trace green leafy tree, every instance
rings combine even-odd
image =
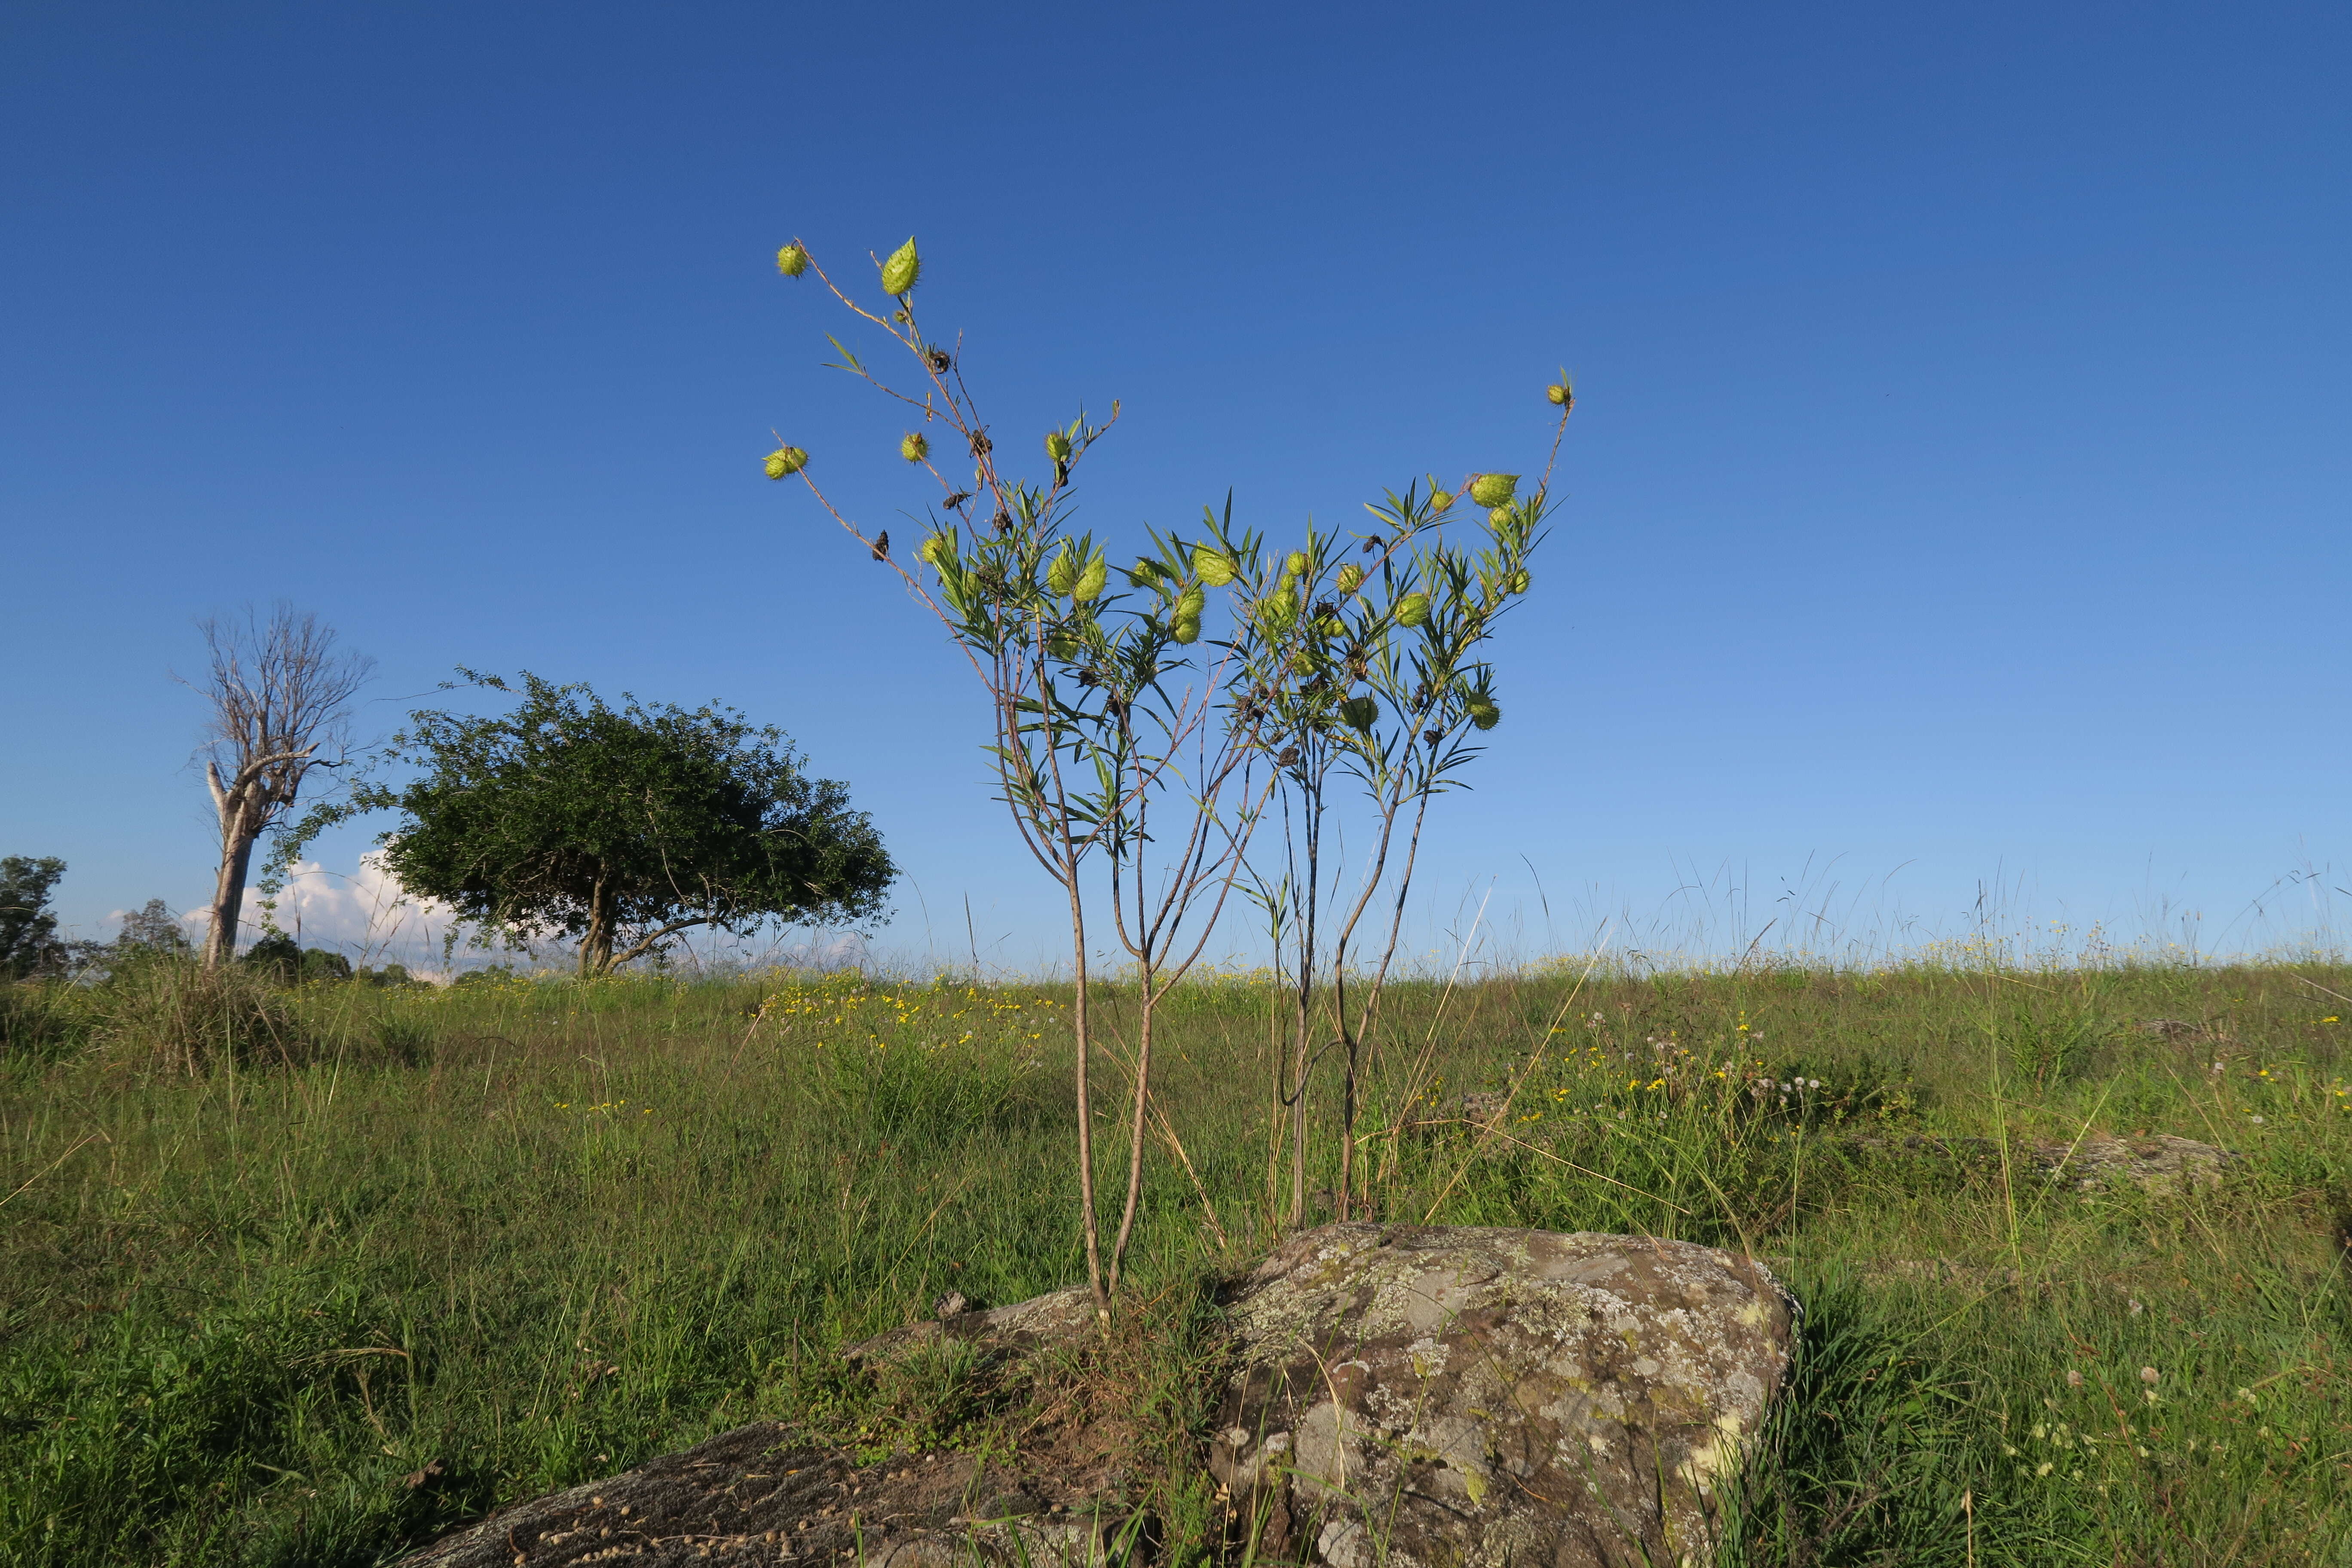
[[[664,950],[678,932],[703,926],[746,936],[768,922],[852,926],[878,920],[895,869],[866,815],[850,809],[845,784],[807,776],[780,730],[754,727],[731,709],[604,704],[584,685],[558,685],[526,673],[514,710],[488,717],[423,709],[388,745],[384,764],[416,766],[422,774],[401,789],[365,780],[344,800],[313,811],[272,856],[278,875],[320,828],[366,810],[397,810],[404,819],[380,837],[386,868],[409,893],[447,903],[484,942],[559,937],[576,944],[580,975],[592,978]],[[511,692],[501,679],[463,671],[476,686]]]
[[[57,917],[49,906],[50,894],[66,869],[66,862],[54,857],[31,858],[12,856],[0,859],[0,979],[17,980],[62,968],[68,949],[57,935]]]

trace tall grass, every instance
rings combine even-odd
[[[1154,1130],[1133,1323],[1091,1361],[1020,1385],[962,1363],[851,1377],[834,1353],[845,1342],[924,1315],[943,1293],[1008,1302],[1081,1279],[1058,989],[779,974],[721,982],[500,982],[445,990],[315,985],[264,997],[286,1048],[170,1058],[152,994],[76,997],[80,1047],[16,1055],[0,1085],[0,1563],[371,1563],[493,1504],[592,1478],[762,1415],[866,1448],[1003,1440],[1041,1405],[1074,1401],[1118,1434],[1181,1552],[1209,1516],[1191,1448],[1214,1327],[1202,1285],[1269,1241],[1267,994],[1246,977],[1190,986],[1166,1012],[1164,1104],[1185,1160]],[[1806,1301],[1806,1356],[1728,1524],[1730,1561],[1759,1563],[2308,1563],[2352,1551],[2352,1336],[2336,1226],[2352,1205],[2352,1088],[2340,1077],[2352,974],[2330,967],[2000,972],[1925,966],[1871,973],[1542,974],[1397,985],[1385,1002],[1362,1145],[1384,1217],[1657,1234],[1748,1248],[1776,1260]],[[2021,1144],[2089,1131],[2175,1132],[2242,1151],[2223,1185],[2172,1196],[2048,1184]],[[1132,1030],[1114,994],[1108,1041]]]

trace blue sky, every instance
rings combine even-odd
[[[1538,594],[1501,640],[1505,725],[1433,841],[1415,939],[1433,952],[1474,907],[1524,951],[1580,946],[1612,914],[1620,941],[1744,942],[1788,888],[1873,940],[1957,931],[1986,886],[2005,919],[2173,934],[2186,910],[2224,948],[2326,916],[2347,847],[2345,615],[2352,341],[2352,14],[2336,5],[395,7],[17,5],[0,23],[0,520],[6,592],[0,852],[65,856],[64,914],[87,929],[151,897],[200,904],[213,853],[194,746],[197,616],[288,596],[381,661],[362,726],[379,733],[457,663],[740,708],[784,728],[874,814],[911,879],[887,944],[961,954],[966,895],[988,958],[1024,964],[1052,950],[1051,901],[982,788],[982,711],[957,659],[874,566],[758,468],[773,427],[809,449],[863,516],[916,504],[891,411],[820,364],[835,316],[769,258],[795,232],[835,264],[920,236],[927,322],[965,329],[967,371],[1001,430],[1042,429],[1119,397],[1126,417],[1084,470],[1083,522],[1114,531],[1183,522],[1232,489],[1238,514],[1277,532],[1332,521],[1418,472],[1537,466],[1546,379],[1565,363],[1580,391]],[[356,868],[359,833],[321,847],[331,870]]]

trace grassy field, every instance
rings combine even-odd
[[[1192,1447],[1215,1327],[1202,1289],[1276,1235],[1266,1144],[1271,994],[1247,977],[1192,985],[1170,1005],[1162,1100],[1198,1179],[1156,1141],[1127,1325],[1098,1358],[1011,1388],[942,1363],[867,1382],[843,1374],[841,1343],[924,1315],[945,1291],[1005,1303],[1079,1279],[1064,989],[773,974],[725,983],[508,981],[445,990],[323,984],[261,1000],[268,1046],[226,1051],[257,1019],[190,1004],[161,970],[100,993],[16,993],[0,1100],[0,1563],[369,1564],[497,1503],[593,1478],[759,1416],[864,1447],[1013,1441],[1042,1402],[1090,1397],[1178,1546],[1205,1513]],[[1778,1260],[1806,1306],[1806,1359],[1733,1521],[1727,1563],[2299,1564],[2352,1560],[2352,1338],[2341,1235],[2352,1187],[2345,1053],[2352,972],[2315,966],[1598,977],[1541,973],[1391,993],[1363,1146],[1383,1218],[1651,1233],[1748,1248]],[[2173,1195],[2051,1185],[2015,1150],[2087,1131],[2172,1132],[2243,1152],[2219,1188]],[[1496,1133],[1391,1125],[1517,1085]],[[1991,1140],[1957,1155],[1905,1147],[1911,1133]],[[1115,1106],[1104,1119],[1106,1168],[1122,1155]]]

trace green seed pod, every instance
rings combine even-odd
[[[934,533],[926,539],[919,552],[919,558],[926,563],[937,566],[955,559],[954,541],[946,533]]]
[[[1342,720],[1351,727],[1360,731],[1369,732],[1378,719],[1379,710],[1377,700],[1369,695],[1360,695],[1340,702],[1338,711]]]
[[[1294,577],[1303,577],[1308,569],[1309,562],[1307,556],[1302,552],[1293,551],[1286,556],[1285,565],[1286,574]]]
[[[1522,595],[1528,592],[1531,583],[1531,574],[1522,567],[1507,574],[1505,580],[1506,592],[1515,595]]]
[[[1302,650],[1293,654],[1288,666],[1294,673],[1302,676],[1310,676],[1316,671],[1316,662],[1306,651]]]
[[[1086,565],[1070,595],[1076,602],[1082,604],[1092,602],[1103,590],[1108,581],[1108,564],[1105,556],[1097,554]]]
[[[784,277],[796,278],[806,272],[810,260],[809,253],[797,241],[782,247],[777,254],[776,262],[779,273]]]
[[[1192,555],[1193,570],[1202,582],[1211,586],[1221,586],[1230,584],[1237,573],[1233,560],[1206,543],[1195,546]]]
[[[1494,508],[1506,506],[1515,496],[1517,476],[1488,473],[1478,476],[1470,485],[1468,493],[1475,503],[1482,507]]]
[[[1196,585],[1186,588],[1180,595],[1175,605],[1175,614],[1178,619],[1192,619],[1197,621],[1204,609],[1205,595],[1201,587]]]
[[[1552,384],[1547,387],[1547,397],[1551,404],[1565,409],[1573,405],[1573,390],[1564,383]]]
[[[1316,630],[1328,638],[1339,639],[1345,637],[1348,629],[1344,621],[1336,616],[1320,618],[1316,624]]]
[[[1489,512],[1489,523],[1498,529],[1508,527],[1515,518],[1515,508],[1507,504],[1496,507]]]
[[[1408,628],[1416,627],[1427,620],[1430,608],[1427,594],[1416,592],[1406,595],[1397,602],[1394,614],[1397,626]]]
[[[1047,587],[1055,596],[1068,596],[1073,591],[1080,579],[1081,566],[1073,544],[1066,541],[1049,565],[1047,574]]]
[[[1056,633],[1048,636],[1045,640],[1045,652],[1053,658],[1066,661],[1075,658],[1078,651],[1078,644],[1076,638],[1063,633]]]
[[[1354,594],[1361,585],[1367,576],[1360,565],[1350,563],[1342,566],[1337,574],[1336,585],[1341,594]]]
[[[1473,724],[1481,731],[1491,731],[1499,722],[1500,715],[1499,708],[1490,700],[1475,698],[1468,707],[1467,711]]]
[[[1164,574],[1160,563],[1149,557],[1139,557],[1128,573],[1132,582],[1139,585],[1150,585],[1158,583]]]
[[[1171,637],[1177,644],[1189,646],[1197,640],[1201,632],[1201,625],[1197,616],[1179,617],[1172,625]]]
[[[929,446],[927,437],[919,431],[906,435],[902,439],[900,452],[903,458],[909,463],[919,463],[928,457]]]
[[[1297,596],[1287,588],[1283,588],[1266,596],[1261,605],[1261,616],[1269,626],[1276,627],[1286,626],[1294,618],[1297,608]]]
[[[808,456],[803,449],[787,446],[780,447],[767,456],[765,462],[765,473],[771,480],[782,479],[803,470],[808,463]]]
[[[1447,510],[1454,504],[1455,498],[1451,492],[1439,489],[1433,491],[1430,500],[1431,510],[1434,513],[1441,513]]]
[[[887,294],[900,298],[909,294],[916,284],[921,268],[914,237],[911,237],[881,265],[880,275],[881,285]]]
[[[1045,438],[1045,448],[1051,460],[1057,464],[1066,463],[1072,455],[1073,447],[1069,437],[1059,429],[1048,433]]]

